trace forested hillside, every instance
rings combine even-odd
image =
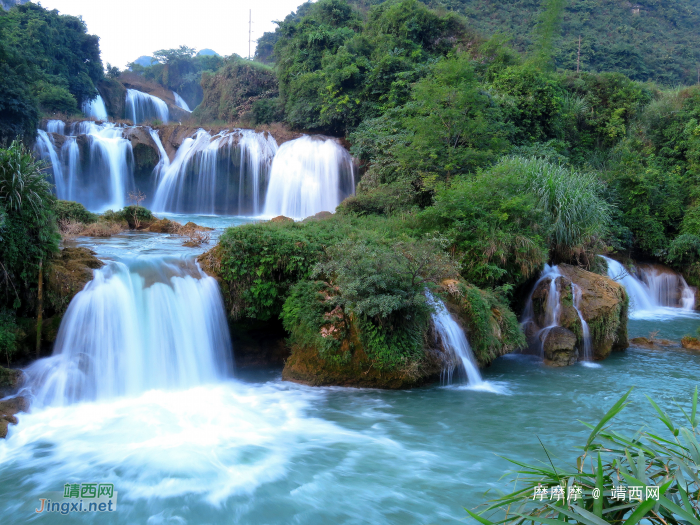
[[[50,11],[32,3],[14,7],[7,12],[0,10],[0,141],[10,140],[19,135],[31,139],[35,135],[40,111],[46,112],[77,113],[84,102],[93,99],[98,93],[95,85],[104,75],[97,36],[87,34],[85,23],[77,17],[61,15],[55,10]]]
[[[670,86],[697,82],[700,65],[700,3],[695,0],[651,0],[640,2],[605,0],[586,0],[575,2],[562,2],[561,33],[552,41],[556,51],[553,57],[557,67],[566,70],[576,70],[580,43],[580,70],[588,72],[620,72],[635,80],[653,80]],[[468,27],[486,37],[500,34],[517,50],[524,53],[534,51],[537,46],[537,28],[544,5],[538,0],[424,0],[425,4],[440,11],[450,11],[464,16]],[[256,57],[264,61],[273,60],[272,47],[285,30],[279,29],[273,33],[265,33],[258,41]],[[382,0],[352,0],[351,4],[362,11],[368,11],[371,6],[382,3]],[[308,8],[306,4],[284,20],[287,25],[305,13]]]

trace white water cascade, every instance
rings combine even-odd
[[[562,276],[557,265],[551,266],[545,264],[543,272],[533,287],[523,312],[521,326],[530,341],[535,343],[540,356],[544,358],[544,345],[549,334],[553,328],[561,326],[561,292],[558,283]],[[575,283],[571,282],[571,289],[573,297],[573,306],[578,315],[582,330],[582,339],[583,345],[581,360],[588,363],[592,362],[594,358],[589,327],[580,310],[583,293],[581,288]],[[545,306],[544,317],[541,327],[536,323],[533,301],[533,295],[540,283],[547,279],[550,279]]]
[[[631,273],[619,262],[607,257],[602,256],[607,264],[607,273],[610,278],[619,282],[624,286],[629,297],[631,314],[636,317],[644,317],[654,312],[664,311],[672,314],[671,308],[692,312],[695,308],[695,291],[686,282],[682,276],[664,268],[650,265],[638,265],[635,274]]]
[[[135,125],[148,121],[159,120],[163,123],[168,123],[169,119],[169,110],[167,104],[161,99],[152,95],[133,89],[127,89],[126,102],[126,115],[132,122]]]
[[[478,387],[484,384],[466,335],[461,327],[452,317],[443,302],[434,298],[430,293],[426,291],[426,297],[435,310],[432,316],[433,324],[442,344],[443,348],[451,357],[449,365],[442,372],[442,382],[446,384],[452,384],[455,368],[457,371],[459,381],[468,383],[472,387]]]
[[[86,121],[74,124],[69,127],[68,135],[64,135],[66,127],[59,121],[49,121],[46,128],[54,131],[45,132],[39,129],[36,150],[40,157],[50,162],[58,199],[80,202],[90,210],[99,211],[110,209],[119,209],[126,205],[128,191],[133,188],[133,153],[130,141],[123,137],[124,128],[109,122],[98,124],[92,121]],[[79,141],[84,145],[82,156]]]
[[[333,212],[343,199],[355,192],[355,186],[353,161],[349,153],[336,140],[307,136],[303,137],[284,143],[279,149],[272,165],[263,215],[270,217],[281,215],[297,219],[301,219],[323,211]]]
[[[152,208],[158,212],[191,213],[231,215],[260,215],[271,164],[277,151],[277,143],[270,134],[246,130],[225,131],[213,136],[201,128],[193,137],[184,140],[172,162],[161,169]]]
[[[98,120],[104,121],[108,120],[108,115],[106,107],[104,101],[100,95],[98,94],[96,98],[90,101],[86,101],[83,105],[82,110],[85,115],[90,118],[94,118]]]
[[[48,120],[46,126],[46,132],[49,133],[65,134],[65,123],[60,120]]]
[[[113,262],[94,272],[94,279],[72,301],[62,322],[52,356],[35,362],[26,370],[29,390],[38,406],[62,406],[82,401],[103,400],[124,396],[135,396],[152,389],[178,390],[219,381],[232,373],[232,348],[222,299],[215,279],[205,275],[192,259],[152,257]]]
[[[187,103],[177,92],[173,91],[173,95],[175,99],[177,106],[186,111],[190,113],[192,112]]]

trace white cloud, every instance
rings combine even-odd
[[[198,49],[210,48],[222,55],[238,54],[242,56],[248,56],[248,25],[249,9],[252,9],[253,29],[253,41],[267,31],[272,31],[276,27],[273,20],[281,20],[300,5],[305,0],[41,0],[41,6],[50,9],[56,9],[63,14],[81,16],[87,25],[89,33],[99,35],[103,62],[124,68],[126,64],[143,55],[149,56],[156,50],[174,48],[184,45]],[[252,54],[255,49],[255,42],[252,43]]]

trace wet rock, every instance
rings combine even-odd
[[[700,351],[700,339],[693,337],[687,336],[682,338],[681,342],[681,346],[686,349]]]
[[[23,375],[21,371],[19,370],[0,367],[0,398],[15,394],[16,393],[22,381]]]
[[[9,424],[17,424],[18,421],[16,417],[17,413],[29,411],[29,403],[27,398],[20,396],[0,401],[0,438],[5,438],[7,435]]]
[[[638,337],[630,340],[630,345],[637,347],[648,349],[659,350],[669,347],[677,347],[681,345],[678,342],[670,340],[665,339],[661,339],[642,337]]]
[[[103,79],[97,83],[98,90],[103,99],[109,116],[113,118],[120,119],[124,118],[125,112],[126,88],[118,81],[111,79]]]
[[[628,299],[625,289],[621,284],[607,277],[565,264],[560,264],[558,268],[561,276],[557,278],[556,286],[560,296],[560,310],[559,325],[577,335],[577,348],[583,348],[583,335],[582,324],[574,306],[575,301],[572,282],[580,289],[581,295],[578,307],[590,330],[591,342],[595,361],[605,359],[614,350],[618,351],[623,350],[629,346],[627,333]],[[546,278],[535,289],[532,296],[535,321],[540,328],[546,326],[544,321],[551,280]]]
[[[569,366],[575,364],[578,360],[579,356],[579,352],[577,348],[577,338],[575,334],[566,328],[558,327],[554,327],[548,333],[544,342],[544,360],[545,364],[555,367]]]
[[[134,178],[137,186],[147,187],[154,168],[156,167],[160,160],[160,152],[155,142],[148,131],[146,127],[128,127],[124,133],[124,137],[131,142],[134,159]]]

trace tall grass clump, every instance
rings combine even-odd
[[[552,259],[556,262],[584,259],[584,263],[590,259],[602,238],[607,234],[611,216],[610,204],[604,199],[605,186],[595,173],[580,171],[540,159],[515,157],[504,160],[503,164],[522,174],[528,190],[538,198],[538,207],[544,211],[548,222],[548,236]]]
[[[586,424],[592,431],[583,447],[575,467],[555,466],[546,450],[547,460],[541,464],[533,465],[511,460],[518,467],[515,491],[487,502],[485,509],[478,512],[466,510],[472,518],[483,525],[538,523],[549,525],[564,523],[587,525],[603,525],[610,524],[633,525],[639,523],[665,525],[700,525],[700,446],[698,440],[697,387],[687,408],[678,407],[686,422],[679,427],[653,400],[649,399],[660,423],[668,431],[663,435],[652,428],[642,428],[631,437],[610,429],[608,423],[625,408],[631,391],[624,395],[595,426]]]

